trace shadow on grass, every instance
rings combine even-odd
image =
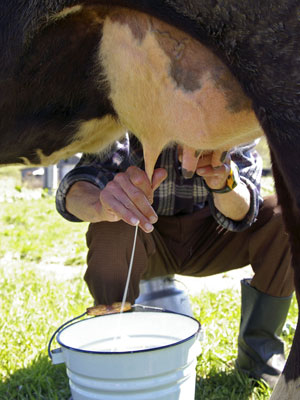
[[[204,378],[197,376],[195,400],[249,400],[253,394],[255,399],[266,399],[269,397],[270,391],[264,383],[250,378],[244,374],[234,370],[227,372],[223,372],[211,370],[208,376]]]
[[[34,360],[32,364],[26,368],[19,369],[10,376],[7,380],[0,382],[0,400],[66,400],[70,398],[70,391],[65,365],[53,365],[47,356],[40,356],[38,359]]]

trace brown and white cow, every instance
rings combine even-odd
[[[0,163],[50,164],[78,152],[93,152],[106,147],[130,129],[143,143],[146,170],[150,179],[157,156],[171,142],[179,142],[184,147],[183,168],[193,170],[193,154],[200,151],[228,149],[265,133],[270,147],[278,196],[282,205],[287,228],[290,234],[298,300],[300,291],[300,164],[298,160],[300,153],[300,6],[298,0],[83,0],[27,0],[11,0],[0,3]],[[295,400],[300,398],[300,328],[298,324],[292,349],[283,375],[272,396],[274,400]]]

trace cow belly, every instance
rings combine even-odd
[[[42,150],[37,149],[35,158],[39,160],[39,164],[44,165],[51,165],[56,163],[62,159],[66,159],[79,152],[86,153],[97,153],[108,147],[111,142],[118,139],[126,133],[123,127],[114,121],[112,117],[108,116],[102,119],[93,119],[89,121],[79,123],[78,129],[71,142],[68,146],[64,147],[59,150],[54,152],[49,155],[44,154]],[[23,162],[26,164],[31,164],[30,160],[23,158]]]

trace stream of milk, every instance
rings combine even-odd
[[[136,225],[134,236],[133,244],[129,266],[125,287],[121,305],[121,309],[118,318],[117,323],[116,334],[114,338],[113,338],[111,350],[112,352],[119,351],[124,351],[124,348],[132,347],[132,342],[130,347],[129,343],[133,340],[125,333],[125,324],[121,322],[123,322],[123,312],[125,303],[127,298],[130,279],[131,275],[134,256],[135,252],[136,242],[138,230],[138,225]]]

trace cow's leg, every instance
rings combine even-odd
[[[273,165],[273,169],[278,197],[283,209],[283,213],[287,229],[290,232],[293,258],[293,266],[295,270],[295,285],[298,302],[298,306],[300,303],[300,283],[299,279],[300,273],[300,245],[299,241],[300,219],[299,212],[291,195],[281,172],[279,171],[277,162],[271,151]],[[298,317],[298,322],[291,350],[287,360],[285,368],[275,388],[271,397],[271,400],[298,400],[300,397],[300,332],[299,315]],[[286,158],[289,157],[285,153]]]

